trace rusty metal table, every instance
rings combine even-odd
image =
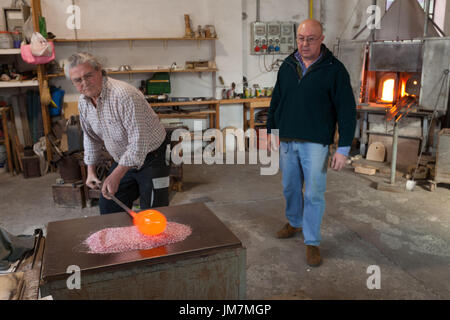
[[[89,254],[82,243],[89,235],[104,228],[129,226],[133,223],[127,213],[121,213],[53,222],[48,224],[42,271],[41,292],[45,295],[52,295],[54,299],[241,299],[245,297],[245,266],[246,254],[241,242],[202,202],[177,206],[157,208],[166,216],[167,220],[192,226],[192,234],[183,241],[173,244],[147,250],[140,250],[111,254]],[[78,266],[81,272],[81,289],[67,289],[67,279],[72,275],[66,272],[69,266]]]

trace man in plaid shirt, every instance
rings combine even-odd
[[[88,167],[86,185],[91,188],[98,188],[101,182],[96,175],[96,162],[97,164],[103,145],[115,161],[101,187],[100,208],[100,213],[105,214],[124,211],[117,204],[110,199],[109,194],[114,195],[129,207],[139,196],[141,209],[168,205],[169,168],[165,160],[166,142],[166,132],[158,117],[149,105],[141,92],[127,83],[107,77],[96,57],[88,53],[77,53],[70,57],[65,68],[66,75],[72,82],[80,94],[78,104],[81,126],[84,133],[84,160]]]

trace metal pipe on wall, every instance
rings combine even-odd
[[[375,30],[377,29],[373,28],[371,31],[370,36],[371,41],[374,42],[375,40]],[[372,3],[373,6],[377,6],[377,0],[373,0]]]
[[[430,0],[425,0],[425,7],[424,5],[425,11],[425,19],[424,32],[424,36],[422,37],[426,38],[428,34],[429,17],[430,5]]]
[[[256,0],[256,22],[260,22],[260,0]]]

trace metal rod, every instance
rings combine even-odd
[[[397,155],[398,135],[398,122],[394,120],[394,130],[393,134],[392,153],[391,170],[391,174],[390,181],[391,185],[395,184],[396,170]]]
[[[351,39],[354,40],[362,33],[367,29],[367,25],[363,25],[365,26]]]
[[[436,24],[434,20],[430,19],[430,20],[435,28],[438,30],[442,37],[446,37],[446,35],[444,31]]]
[[[129,208],[123,203],[113,195],[109,193],[108,195],[109,195],[114,202],[127,212],[130,216],[134,218],[134,216],[136,213]]]

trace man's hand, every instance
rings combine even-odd
[[[101,183],[101,181],[97,178],[95,174],[93,175],[91,174],[87,176],[86,183],[87,186],[92,189],[97,189],[98,187]]]
[[[109,195],[110,194],[114,195],[118,190],[121,178],[116,173],[115,175],[113,170],[113,173],[106,178],[104,182],[101,190],[103,195],[106,199],[111,199]]]
[[[339,171],[345,166],[347,158],[346,156],[337,152],[336,152],[333,157],[332,159],[331,168],[337,171]]]
[[[109,195],[110,194],[115,195],[115,194],[118,190],[120,182],[122,178],[126,173],[129,169],[129,167],[125,167],[120,165],[118,165],[113,171],[105,180],[103,183],[102,190],[102,194],[105,198],[110,200],[111,199]]]
[[[279,146],[279,141],[278,136],[270,134],[267,134],[267,150],[270,151],[274,150],[278,150]]]

